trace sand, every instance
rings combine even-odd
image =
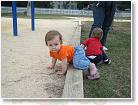
[[[66,44],[70,43],[72,39],[72,35],[73,35],[75,31],[74,27],[77,25],[77,21],[67,20],[56,20],[40,19],[36,19],[35,22],[35,31],[31,31],[31,20],[29,19],[18,19],[18,36],[13,36],[12,27],[12,19],[10,18],[1,18],[1,71],[1,92],[2,98],[59,98],[61,97],[64,85],[65,77],[64,75],[58,75],[52,70],[48,70],[47,67],[50,62],[49,51],[45,44],[44,40],[46,32],[47,32],[52,29],[57,30],[62,34],[63,34],[64,44]],[[56,69],[59,69],[60,64],[58,62]]]

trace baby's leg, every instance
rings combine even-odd
[[[93,80],[99,79],[100,78],[100,74],[98,72],[96,67],[94,63],[90,63],[90,76],[89,74],[88,79]]]
[[[97,69],[95,64],[94,63],[90,63],[90,69],[89,67],[90,71],[90,75],[93,75],[97,73]]]
[[[59,63],[55,66],[55,71],[58,72],[56,71],[61,71],[62,69],[61,63]]]
[[[66,74],[66,71],[59,71],[55,74],[62,75]]]
[[[67,62],[62,62],[61,65],[61,70],[56,73],[60,75],[66,74],[67,70],[68,64]]]
[[[102,55],[98,55],[96,56],[94,57],[96,58],[92,58],[89,56],[87,56],[90,61],[91,62],[95,64],[96,65],[102,61],[103,57]]]

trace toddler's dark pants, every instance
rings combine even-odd
[[[107,55],[104,53],[101,55],[94,55],[97,56],[93,59],[87,57],[90,61],[91,62],[95,64],[96,65],[100,62],[108,59]]]

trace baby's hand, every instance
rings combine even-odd
[[[86,47],[82,44],[81,43],[80,47],[84,48]]]

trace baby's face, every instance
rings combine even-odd
[[[60,49],[61,45],[60,41],[59,36],[57,36],[52,39],[53,40],[47,41],[47,45],[48,45],[50,51],[58,52]]]

